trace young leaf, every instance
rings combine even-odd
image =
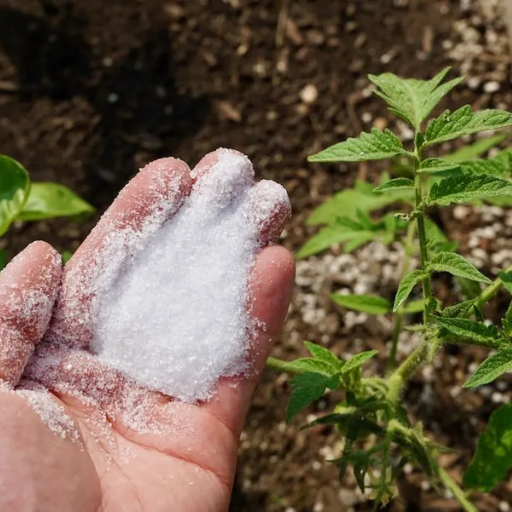
[[[459,163],[453,163],[447,160],[440,159],[436,158],[431,158],[423,161],[420,166],[419,173],[423,173],[434,174],[436,173],[454,171],[460,169]]]
[[[379,353],[375,349],[370,351],[366,351],[358,354],[347,360],[343,366],[340,373],[345,374],[352,370],[361,366],[366,362]]]
[[[455,276],[479,282],[490,284],[493,282],[485,276],[473,265],[466,260],[461,256],[455,253],[444,252],[440,252],[433,257],[430,262],[429,269],[438,272],[447,272]]]
[[[512,348],[505,348],[492,355],[485,360],[471,377],[463,386],[465,388],[472,388],[488,384],[504,373],[512,369]]]
[[[21,164],[11,158],[4,155],[0,155],[0,237],[8,230],[10,225],[18,216],[27,198],[30,188],[30,182],[28,174]]]
[[[407,154],[400,140],[388,129],[382,131],[374,127],[370,133],[362,132],[358,138],[350,138],[343,142],[334,145],[318,153],[308,157],[308,161],[313,162],[355,162],[390,158],[399,155]]]
[[[324,375],[317,373],[306,372],[295,376],[291,381],[291,385],[293,389],[288,404],[286,420],[288,424],[295,415],[320,397],[328,387],[331,388],[336,386],[334,378],[330,378]]]
[[[380,90],[375,91],[376,94],[387,102],[392,112],[408,122],[418,130],[422,123],[441,99],[445,95],[454,87],[463,80],[458,78],[444,84],[440,85],[451,68],[446,68],[432,79],[426,81],[411,79],[402,79],[391,73],[387,73],[377,76],[369,74],[369,78]]]
[[[499,271],[498,275],[505,289],[511,294],[512,294],[512,270],[511,272]]]
[[[46,183],[32,183],[28,199],[23,208],[19,216],[22,220],[33,221],[65,216],[75,216],[81,214],[94,212],[94,208],[88,203],[76,195],[76,194],[66,187],[56,183],[48,182]]]
[[[468,319],[460,318],[456,318],[434,317],[435,322],[440,326],[445,328],[449,332],[458,336],[479,342],[486,343],[492,340],[498,340],[499,336],[497,327],[493,325],[489,326],[479,322],[474,322]]]
[[[412,180],[405,178],[395,178],[375,188],[373,192],[385,192],[401,190],[407,190],[414,189],[414,183]]]
[[[334,373],[339,370],[343,364],[341,360],[337,357],[329,350],[319,345],[312,343],[308,341],[303,342],[312,356],[317,360],[322,361],[330,366],[333,370]]]
[[[508,308],[506,313],[503,319],[502,320],[502,326],[504,334],[509,337],[512,337],[512,303],[511,303]]]
[[[443,317],[458,318],[456,317],[463,318],[469,315],[472,310],[474,305],[475,305],[476,299],[471,299],[459,303],[449,307],[443,309],[442,314]]]
[[[331,299],[337,304],[352,310],[376,315],[381,314],[385,314],[391,311],[391,305],[388,300],[379,296],[369,295],[351,295],[331,294]]]
[[[319,373],[328,377],[332,377],[336,373],[333,369],[332,365],[322,360],[313,358],[301,358],[288,363],[287,362],[286,369],[295,370],[299,370],[303,372]]]
[[[313,212],[307,220],[307,225],[332,224],[338,217],[353,217],[355,211],[359,210],[367,213],[375,211],[395,203],[400,203],[413,204],[415,194],[411,191],[399,191],[395,193],[391,192],[387,194],[378,194],[373,192],[374,186],[368,182],[358,181],[354,188],[345,190],[336,194],[317,208]]]
[[[460,149],[452,153],[443,155],[443,158],[453,163],[459,163],[474,159],[486,153],[507,138],[507,134],[498,134],[493,136],[488,137],[478,140],[471,144],[464,146]]]
[[[396,295],[393,310],[395,313],[408,297],[417,283],[429,276],[426,271],[418,270],[414,270],[407,274],[403,279],[400,284]]]
[[[403,309],[404,313],[409,314],[413,314],[422,312],[424,309],[424,300],[422,299],[418,299],[420,300],[416,300],[412,301],[405,305]]]
[[[488,492],[505,479],[512,464],[512,402],[502,406],[492,413],[486,431],[480,435],[476,453],[463,477],[463,483],[465,487],[475,489],[482,492]]]
[[[504,195],[512,195],[512,184],[500,178],[494,176],[480,175],[474,175],[470,173],[462,173],[457,175],[448,177],[439,182],[432,185],[429,196],[427,199],[427,205],[436,205],[445,206],[451,203],[469,202],[480,199]]]
[[[426,145],[432,145],[451,140],[465,135],[512,126],[512,114],[505,111],[495,110],[487,110],[472,112],[471,106],[467,105],[457,110],[453,113],[447,110],[439,117],[429,122],[425,133]]]
[[[299,250],[296,255],[297,258],[305,258],[318,253],[338,243],[342,243],[352,239],[354,235],[354,231],[351,230],[339,225],[331,225],[333,226],[328,226],[322,229],[315,235],[308,240]]]

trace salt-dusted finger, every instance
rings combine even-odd
[[[180,207],[185,197],[190,192],[192,181],[188,166],[182,161],[172,158],[165,158],[150,163],[125,187],[69,262],[64,271],[62,287],[47,340],[54,343],[83,348],[87,347],[92,337],[92,315],[96,298],[105,290],[111,287],[124,263],[143,248],[148,238],[156,232]]]
[[[256,324],[256,328],[249,357],[251,363],[252,371],[242,376],[220,380],[215,397],[200,406],[206,410],[231,429],[237,436],[240,432],[249,406],[250,399],[259,380],[269,353],[282,327],[289,305],[294,282],[295,270],[294,260],[290,252],[281,246],[274,246],[265,248],[258,256],[251,277],[251,302],[250,309],[251,315]]]
[[[189,202],[192,207],[210,207],[210,216],[214,216],[237,201],[242,201],[245,195],[254,183],[254,168],[247,156],[235,150],[220,148],[204,157],[191,172],[194,182]]]
[[[19,379],[31,354],[48,327],[61,278],[61,256],[50,246],[43,242],[34,242],[15,258],[11,262],[0,274],[0,378],[14,385]]]
[[[257,236],[262,247],[275,243],[283,229],[284,224],[291,214],[291,207],[288,195],[284,187],[277,183],[269,180],[261,180],[250,189],[245,203],[246,215],[253,224]]]

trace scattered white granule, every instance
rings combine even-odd
[[[254,186],[252,164],[243,154],[229,150],[219,150],[217,163],[203,174],[199,173],[194,189],[179,211],[145,242],[142,250],[124,261],[113,280],[97,300],[93,314],[93,337],[90,348],[101,360],[139,383],[184,401],[193,402],[211,397],[219,377],[241,374],[248,369],[248,351],[254,326],[248,312],[250,305],[249,275],[256,255],[261,248],[261,230],[271,229],[271,220],[288,200],[285,190],[275,183],[263,181]]]
[[[39,417],[44,424],[55,434],[64,439],[70,439],[74,442],[79,441],[79,435],[73,421],[67,414],[63,406],[59,404],[55,398],[44,388],[33,383],[25,383],[28,388],[16,390],[16,394],[25,400],[31,408]]]

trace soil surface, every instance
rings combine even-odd
[[[3,243],[11,257],[33,239],[45,239],[61,251],[75,249],[129,178],[147,161],[172,154],[193,165],[207,152],[222,146],[237,148],[253,159],[259,178],[272,178],[287,187],[295,211],[282,240],[292,250],[297,250],[314,230],[304,226],[307,215],[331,194],[353,183],[357,177],[375,180],[383,166],[314,166],[306,163],[306,155],[374,126],[395,128],[406,138],[411,136],[404,124],[393,121],[380,100],[370,94],[367,73],[390,72],[425,79],[449,64],[469,79],[443,106],[512,107],[507,36],[495,1],[433,0],[144,0],[0,0],[0,151],[21,160],[35,181],[57,180],[78,192],[99,209],[96,216],[79,223],[65,220],[18,225]],[[332,430],[299,431],[300,421],[284,425],[285,409],[289,393],[287,376],[267,372],[256,394],[240,444],[239,466],[231,512],[301,512],[370,511],[349,474],[340,485],[336,468],[325,461],[339,453],[340,441]],[[299,264],[299,287],[283,334],[274,354],[289,359],[303,353],[302,340],[311,339],[341,352],[377,348],[384,352],[390,325],[338,312],[329,302],[328,293],[336,287],[353,287],[362,276],[346,282],[346,273],[365,261],[377,273],[371,249],[341,261],[337,252]],[[509,378],[485,395],[457,392],[470,364],[483,358],[479,351],[454,351],[440,356],[434,372],[417,375],[406,394],[415,418],[423,421],[427,432],[457,451],[440,461],[458,479],[474,450],[477,435],[497,403],[509,400]],[[492,273],[494,262],[487,257],[497,236],[507,236],[497,228],[508,223],[506,211],[448,211],[442,221],[480,265]],[[448,495],[435,493],[417,470],[409,467],[401,483],[401,497],[387,508],[393,511],[457,511],[459,505]],[[479,510],[507,512],[512,501],[512,482],[505,482],[489,497],[475,497]],[[498,226],[490,237],[483,234],[472,243],[468,233],[486,223]],[[336,397],[330,397],[311,408],[311,414],[334,405]],[[329,274],[334,263],[343,277],[338,281]],[[372,290],[386,288],[376,273]],[[512,258],[509,246],[494,247],[505,252],[503,259]],[[396,263],[392,247],[383,258]],[[383,356],[373,369],[383,371]]]

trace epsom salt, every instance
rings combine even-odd
[[[195,170],[196,184],[179,211],[144,242],[144,247],[124,260],[95,303],[92,315],[92,339],[88,347],[103,362],[148,388],[160,391],[183,401],[193,402],[210,398],[220,377],[241,374],[247,370],[251,335],[255,327],[249,313],[251,301],[249,279],[254,260],[263,243],[262,232],[271,228],[273,220],[284,207],[288,209],[288,199],[283,187],[266,180],[254,185],[252,163],[243,155],[233,150],[218,150],[213,167]]]

